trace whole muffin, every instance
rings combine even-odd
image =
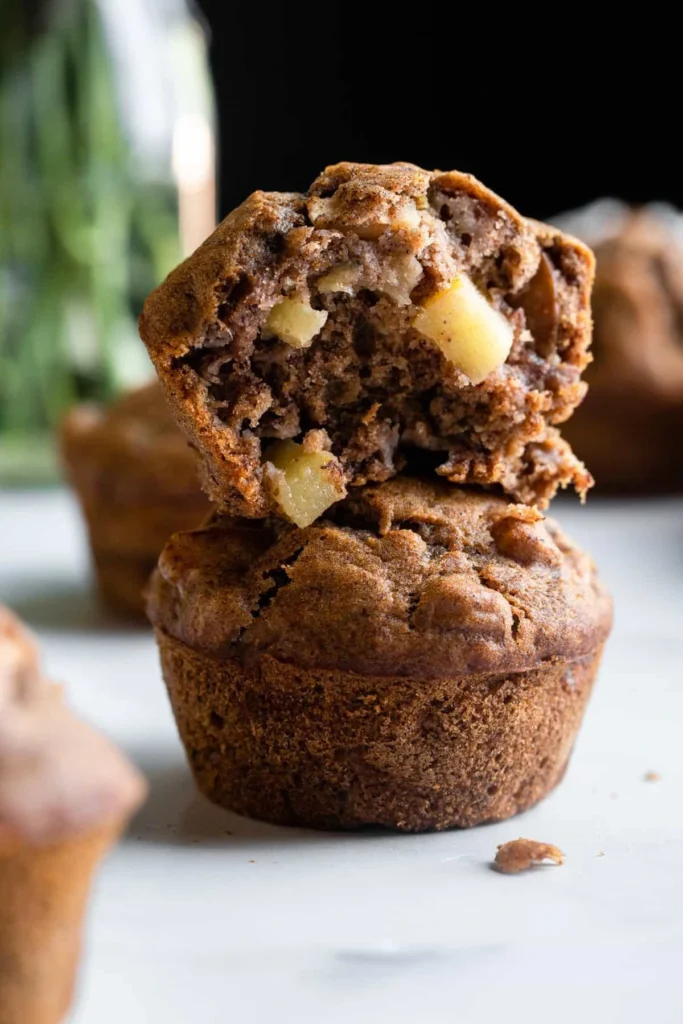
[[[545,796],[563,777],[611,624],[611,604],[590,560],[534,509],[436,482],[398,478],[382,485],[362,488],[313,526],[300,530],[274,519],[262,523],[216,518],[203,529],[171,538],[148,588],[148,611],[158,636],[163,672],[181,736],[198,786],[210,799],[240,813],[277,823],[329,828],[353,828],[374,824],[410,831],[466,826],[513,816]]]
[[[168,537],[175,532],[199,525],[209,512],[210,504],[199,488],[193,452],[172,419],[159,385],[155,382],[125,395],[106,409],[88,405],[75,408],[64,420],[61,436],[63,459],[67,473],[79,499],[87,526],[99,590],[107,605],[116,613],[127,617],[144,618],[141,592]]]
[[[255,192],[147,299],[139,328],[179,422],[198,451],[206,492],[230,514],[253,517],[279,514],[305,527],[351,487],[386,481],[404,469],[435,474],[456,484],[497,485],[516,500],[545,506],[560,486],[574,486],[582,495],[593,481],[557,431],[583,397],[582,371],[588,361],[593,256],[584,245],[554,229],[525,218],[473,177],[457,172],[429,172],[405,163],[382,166],[342,163],[327,168],[304,194]],[[318,479],[316,501],[301,505],[290,483],[305,471]]]
[[[593,361],[586,374],[589,389],[586,399],[565,429],[566,437],[594,475],[601,489],[624,492],[680,490],[683,486],[683,456],[680,441],[683,431],[683,216],[662,205],[633,210],[619,203],[604,201],[565,219],[595,247],[597,267],[593,299],[594,330]]]
[[[0,1021],[4,1024],[60,1024],[71,1002],[80,952],[83,921],[93,876],[99,864],[145,795],[143,779],[110,742],[78,719],[66,708],[58,688],[49,684],[40,673],[34,644],[19,622],[0,605]]]

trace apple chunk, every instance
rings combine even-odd
[[[295,348],[305,348],[309,347],[326,322],[328,316],[327,312],[314,310],[306,299],[296,298],[284,298],[270,310],[265,326],[268,333],[275,335],[283,341]]]
[[[458,274],[447,289],[426,300],[413,322],[414,328],[438,345],[448,360],[475,384],[480,383],[507,360],[513,341],[513,329],[504,316],[494,309],[483,295],[467,277]]]
[[[321,294],[334,293],[343,293],[352,295],[360,273],[359,268],[351,263],[344,263],[335,267],[317,280],[316,285],[317,289]]]
[[[310,525],[333,504],[345,497],[346,493],[342,471],[339,462],[332,453],[325,451],[306,451],[301,444],[288,440],[275,443],[266,453],[266,467],[270,462],[270,487],[275,500],[289,519],[302,528]]]

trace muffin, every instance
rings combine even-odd
[[[203,529],[175,536],[168,543],[148,587],[147,608],[158,638],[164,676],[180,733],[199,788],[208,798],[234,811],[278,824],[347,829],[376,825],[416,832],[504,819],[533,805],[563,778],[611,624],[611,600],[598,581],[592,561],[536,510],[481,491],[450,487],[446,482],[398,477],[379,486],[361,487],[314,525],[299,530],[276,516],[261,522],[215,516]]]
[[[573,485],[583,496],[592,479],[556,430],[584,396],[581,374],[588,361],[593,256],[585,246],[557,230],[525,218],[471,176],[457,172],[429,172],[405,163],[383,166],[343,163],[327,168],[304,194],[255,192],[148,298],[140,322],[141,332],[178,421],[199,455],[205,490],[229,515],[247,517],[278,515],[306,527],[352,487],[387,481],[403,470],[439,476],[454,484],[497,486],[516,501],[545,506],[560,486]],[[303,501],[292,483],[305,476],[314,482],[315,497]]]
[[[72,715],[62,701],[59,690],[41,678],[33,643],[15,618],[0,607],[0,1018],[3,1024],[59,1024],[71,1002],[80,949],[83,919],[93,874],[145,793],[142,779],[111,744]]]
[[[81,405],[70,412],[63,424],[61,440],[65,468],[79,499],[87,526],[99,590],[108,607],[119,615],[145,620],[141,592],[167,539],[172,533],[200,525],[211,507],[199,487],[193,453],[171,417],[158,384],[154,383],[127,394],[106,409]]]
[[[594,330],[593,363],[588,370],[589,394],[577,414],[567,426],[565,435],[595,476],[601,489],[619,492],[673,491],[683,489],[683,460],[679,439],[683,434],[683,216],[661,205],[632,210],[621,204],[604,201],[568,219],[596,245],[597,273],[593,298]]]

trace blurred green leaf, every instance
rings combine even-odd
[[[50,0],[46,3],[0,0],[0,35],[13,46],[0,45],[0,478],[31,476],[54,462],[45,441],[69,405],[79,399],[106,399],[131,380],[147,360],[134,326],[145,295],[180,258],[175,190],[171,182],[154,184],[140,179],[120,123],[113,72],[95,0]],[[37,445],[34,460],[27,452]]]

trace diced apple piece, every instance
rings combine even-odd
[[[375,287],[380,292],[388,296],[400,306],[410,305],[410,294],[424,274],[422,266],[413,254],[399,253],[386,259],[378,282],[374,285],[368,285],[361,268],[351,263],[340,264],[318,279],[316,283],[317,290],[321,293],[343,293],[351,295],[361,287]]]
[[[391,260],[385,270],[380,289],[399,305],[405,306],[410,304],[410,294],[423,275],[423,269],[416,257],[410,254],[399,254]]]
[[[308,301],[301,298],[284,298],[272,308],[266,321],[266,331],[276,336],[293,347],[302,349],[309,347],[326,322],[328,316],[327,312],[313,309]]]
[[[299,443],[287,440],[275,443],[266,453],[266,459],[276,471],[271,473],[270,485],[274,498],[285,514],[300,528],[309,526],[332,505],[347,495],[342,470],[336,457],[328,451],[307,452]]]
[[[504,316],[494,309],[484,296],[466,276],[458,275],[447,289],[426,300],[422,308],[413,322],[415,329],[438,345],[448,360],[475,384],[480,383],[507,360],[513,341],[513,329]]]
[[[334,197],[328,198],[314,197],[313,196],[306,203],[308,215],[313,225],[318,228],[330,228],[334,227],[337,213],[337,206]]]
[[[357,281],[359,273],[359,268],[351,263],[342,263],[332,269],[326,274],[317,279],[316,285],[317,289],[321,294],[334,293],[338,293],[353,294],[355,285]]]

